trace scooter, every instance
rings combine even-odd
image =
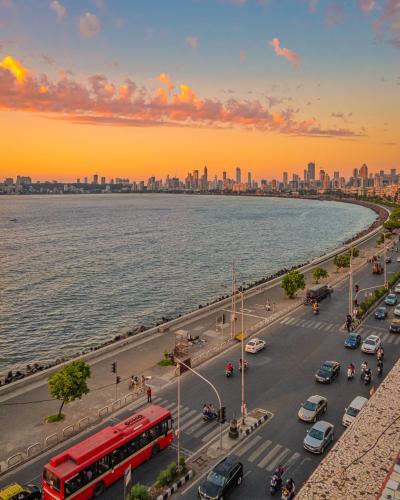
[[[203,413],[203,420],[206,422],[212,421],[216,420],[218,416],[216,412],[212,412],[208,413]]]
[[[364,373],[363,380],[365,385],[369,385],[371,382],[372,377],[370,372],[365,373],[364,371]]]
[[[227,368],[225,372],[227,378],[231,377],[232,375],[233,377],[233,368],[229,370]]]
[[[282,480],[280,476],[277,474],[273,474],[271,478],[269,487],[270,489],[270,495],[272,496],[276,494],[280,489],[282,484]]]
[[[314,308],[313,310],[313,314],[316,315],[320,314],[319,313],[319,309],[318,308]]]

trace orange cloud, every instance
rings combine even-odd
[[[232,98],[224,102],[217,99],[201,99],[192,88],[184,84],[179,85],[178,90],[170,95],[174,84],[166,74],[159,75],[159,80],[167,84],[168,90],[161,88],[155,93],[137,85],[129,78],[121,84],[110,82],[104,74],[91,75],[86,83],[76,81],[66,72],[61,73],[58,81],[52,81],[45,75],[35,75],[9,56],[0,63],[0,109],[40,113],[56,119],[76,123],[145,127],[154,126],[179,127],[228,128],[239,126],[264,131],[275,131],[292,135],[335,136],[353,136],[360,135],[349,129],[329,129],[321,127],[314,118],[299,121],[294,118],[297,112],[290,109],[271,110],[257,99],[241,101]]]
[[[270,45],[273,47],[275,52],[278,57],[282,57],[286,59],[295,65],[299,65],[300,63],[300,58],[297,53],[287,48],[281,47],[280,44],[280,40],[276,37],[270,41]]]
[[[163,83],[167,86],[169,90],[172,90],[174,87],[174,85],[169,76],[165,73],[160,73],[159,77],[158,75],[158,80]]]

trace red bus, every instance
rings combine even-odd
[[[123,476],[126,468],[130,465],[134,469],[157,454],[161,450],[173,442],[172,416],[169,411],[159,406],[153,405],[144,409],[140,412],[115,425],[107,427],[51,459],[44,469],[43,478],[43,499],[48,500],[73,498],[77,500],[90,499],[101,495],[106,488]]]

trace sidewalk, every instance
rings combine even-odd
[[[0,394],[0,424],[8,433],[1,433],[0,442],[0,462],[3,472],[7,467],[5,460],[19,452],[26,452],[28,447],[34,445],[28,452],[31,456],[43,449],[46,438],[49,445],[61,440],[63,435],[67,436],[108,415],[125,404],[129,404],[144,393],[133,394],[128,389],[130,375],[145,376],[154,393],[174,379],[175,367],[160,367],[157,363],[162,359],[164,350],[171,352],[175,344],[175,333],[182,329],[194,337],[198,335],[207,342],[203,346],[193,345],[189,347],[193,365],[199,364],[235,342],[230,340],[230,325],[225,323],[224,328],[216,330],[216,318],[220,316],[223,309],[228,322],[230,308],[222,306],[209,312],[200,312],[197,316],[182,320],[168,331],[140,339],[111,352],[101,353],[91,363],[92,374],[89,385],[91,392],[80,401],[76,401],[65,406],[63,412],[67,416],[63,422],[56,424],[47,424],[43,422],[48,415],[58,413],[59,402],[50,399],[45,378],[36,382],[28,380],[8,394]],[[285,297],[279,282],[271,285],[266,284],[261,291],[250,290],[245,294],[244,315],[244,325],[246,332],[251,334],[302,304],[301,293],[297,300],[290,300]],[[369,241],[359,245],[361,256],[354,260],[354,271],[365,265],[367,257],[378,252],[375,244],[376,236]],[[328,263],[321,264],[330,274],[326,282],[333,285],[347,276],[349,271],[336,273],[331,259]],[[111,372],[111,363],[117,361],[117,371],[122,380],[118,386],[116,398],[115,374]],[[305,273],[308,287],[312,284],[311,269]],[[241,331],[241,315],[237,313],[236,332]],[[274,308],[276,312],[267,312],[265,306],[267,299]],[[23,455],[18,455],[10,463],[19,461]],[[237,301],[237,311],[240,311],[240,302]]]

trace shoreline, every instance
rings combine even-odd
[[[4,384],[4,378],[6,373],[12,371],[14,376],[10,383],[29,376],[33,374],[80,357],[80,356],[94,352],[109,345],[114,344],[153,328],[159,328],[166,323],[199,311],[206,307],[230,298],[233,294],[227,294],[221,296],[197,307],[173,317],[163,317],[160,321],[152,323],[149,325],[140,325],[133,327],[125,327],[118,333],[113,335],[109,340],[100,343],[90,348],[64,356],[58,358],[51,362],[42,360],[25,364],[11,364],[0,371],[0,386],[9,384]],[[308,197],[304,196],[295,198],[327,201],[346,202],[360,205],[373,210],[377,216],[375,221],[367,227],[357,233],[351,238],[341,243],[334,251],[370,233],[383,223],[387,216],[386,209],[374,204],[357,200],[349,200],[332,197]],[[294,265],[289,268],[283,268],[270,275],[262,277],[243,287],[244,292],[256,287],[267,283],[283,275],[292,270],[301,268],[311,263],[314,259]],[[316,259],[323,257],[330,252],[326,252],[315,258]]]

